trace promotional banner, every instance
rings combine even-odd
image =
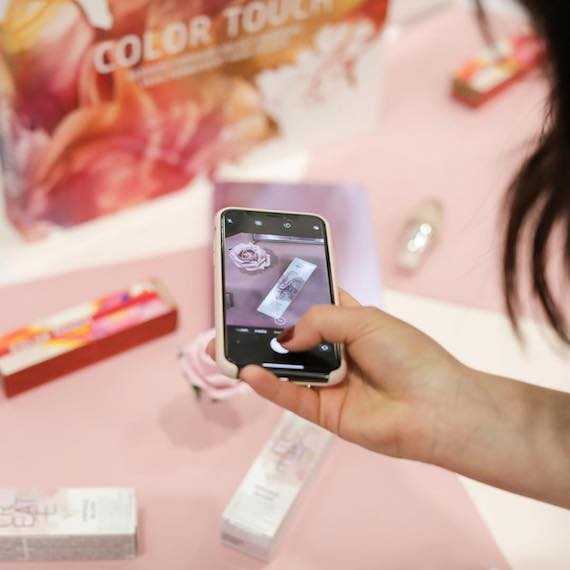
[[[186,187],[196,175],[212,171],[220,162],[234,160],[255,148],[260,160],[328,138],[343,136],[370,127],[378,108],[380,38],[389,0],[9,0],[4,6],[0,22],[0,128],[6,210],[11,221],[27,239],[38,239],[54,229],[68,227]]]

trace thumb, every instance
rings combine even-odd
[[[372,328],[377,310],[365,307],[351,307],[328,305],[313,306],[297,323],[294,327],[287,329],[278,337],[278,341],[289,350],[296,352],[308,350],[323,342],[339,343],[344,344],[348,347]]]

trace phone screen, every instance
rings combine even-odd
[[[248,364],[258,364],[275,372],[278,376],[326,382],[329,374],[340,366],[340,353],[338,347],[329,343],[323,343],[308,352],[298,353],[288,352],[276,339],[285,328],[292,327],[308,309],[315,305],[333,303],[334,297],[326,226],[321,218],[313,215],[235,210],[226,210],[221,216],[223,293],[224,297],[225,357],[240,368]]]

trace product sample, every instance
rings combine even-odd
[[[408,221],[405,224],[398,250],[396,263],[401,270],[412,272],[418,269],[425,259],[426,256],[433,247],[437,239],[440,232],[443,220],[443,205],[437,200],[427,200],[419,205]]]
[[[116,560],[136,557],[137,548],[137,504],[134,490],[129,488],[68,488],[50,492],[27,490],[0,489],[0,561],[93,560]]]
[[[331,0],[207,0],[196,2],[185,0],[5,0],[0,3],[0,125],[3,184],[8,218],[27,239],[38,239],[48,234],[184,188],[200,174],[208,174],[221,163],[234,160],[255,148],[269,159],[332,138],[342,139],[376,124],[381,84],[378,71],[383,48],[382,37],[389,0],[353,0],[344,3]]]
[[[317,468],[333,437],[331,433],[289,412],[285,412],[269,440],[251,467],[222,515],[221,539],[224,544],[238,549],[245,553],[268,561],[286,523],[301,492]]]
[[[125,290],[71,308],[0,337],[0,374],[6,395],[10,397],[90,364],[176,330],[177,323],[177,309],[164,287],[157,282],[150,281],[135,285]]]
[[[275,319],[281,318],[308,280],[317,267],[316,265],[299,258],[295,258],[287,268],[259,306],[257,310],[262,313]]]
[[[453,93],[456,98],[469,106],[477,108],[504,90],[535,67],[543,60],[545,51],[543,43],[535,34],[526,34],[517,36],[500,42],[492,49],[488,49],[478,57],[468,63],[456,73],[453,83]]]

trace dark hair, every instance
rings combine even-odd
[[[518,0],[530,13],[538,33],[544,38],[548,55],[548,72],[551,82],[551,92],[543,130],[536,149],[520,170],[507,193],[506,204],[508,219],[504,244],[503,277],[507,311],[518,333],[518,316],[520,312],[519,280],[522,265],[530,273],[533,293],[549,323],[562,341],[570,346],[570,330],[568,324],[568,307],[562,307],[554,294],[548,278],[548,263],[554,238],[560,230],[563,244],[561,254],[564,271],[570,276],[570,46],[569,42],[570,26],[570,0]],[[485,31],[485,37],[489,38],[489,29],[482,6],[482,0],[476,0],[479,18]],[[530,251],[523,255],[523,238],[530,238]]]

